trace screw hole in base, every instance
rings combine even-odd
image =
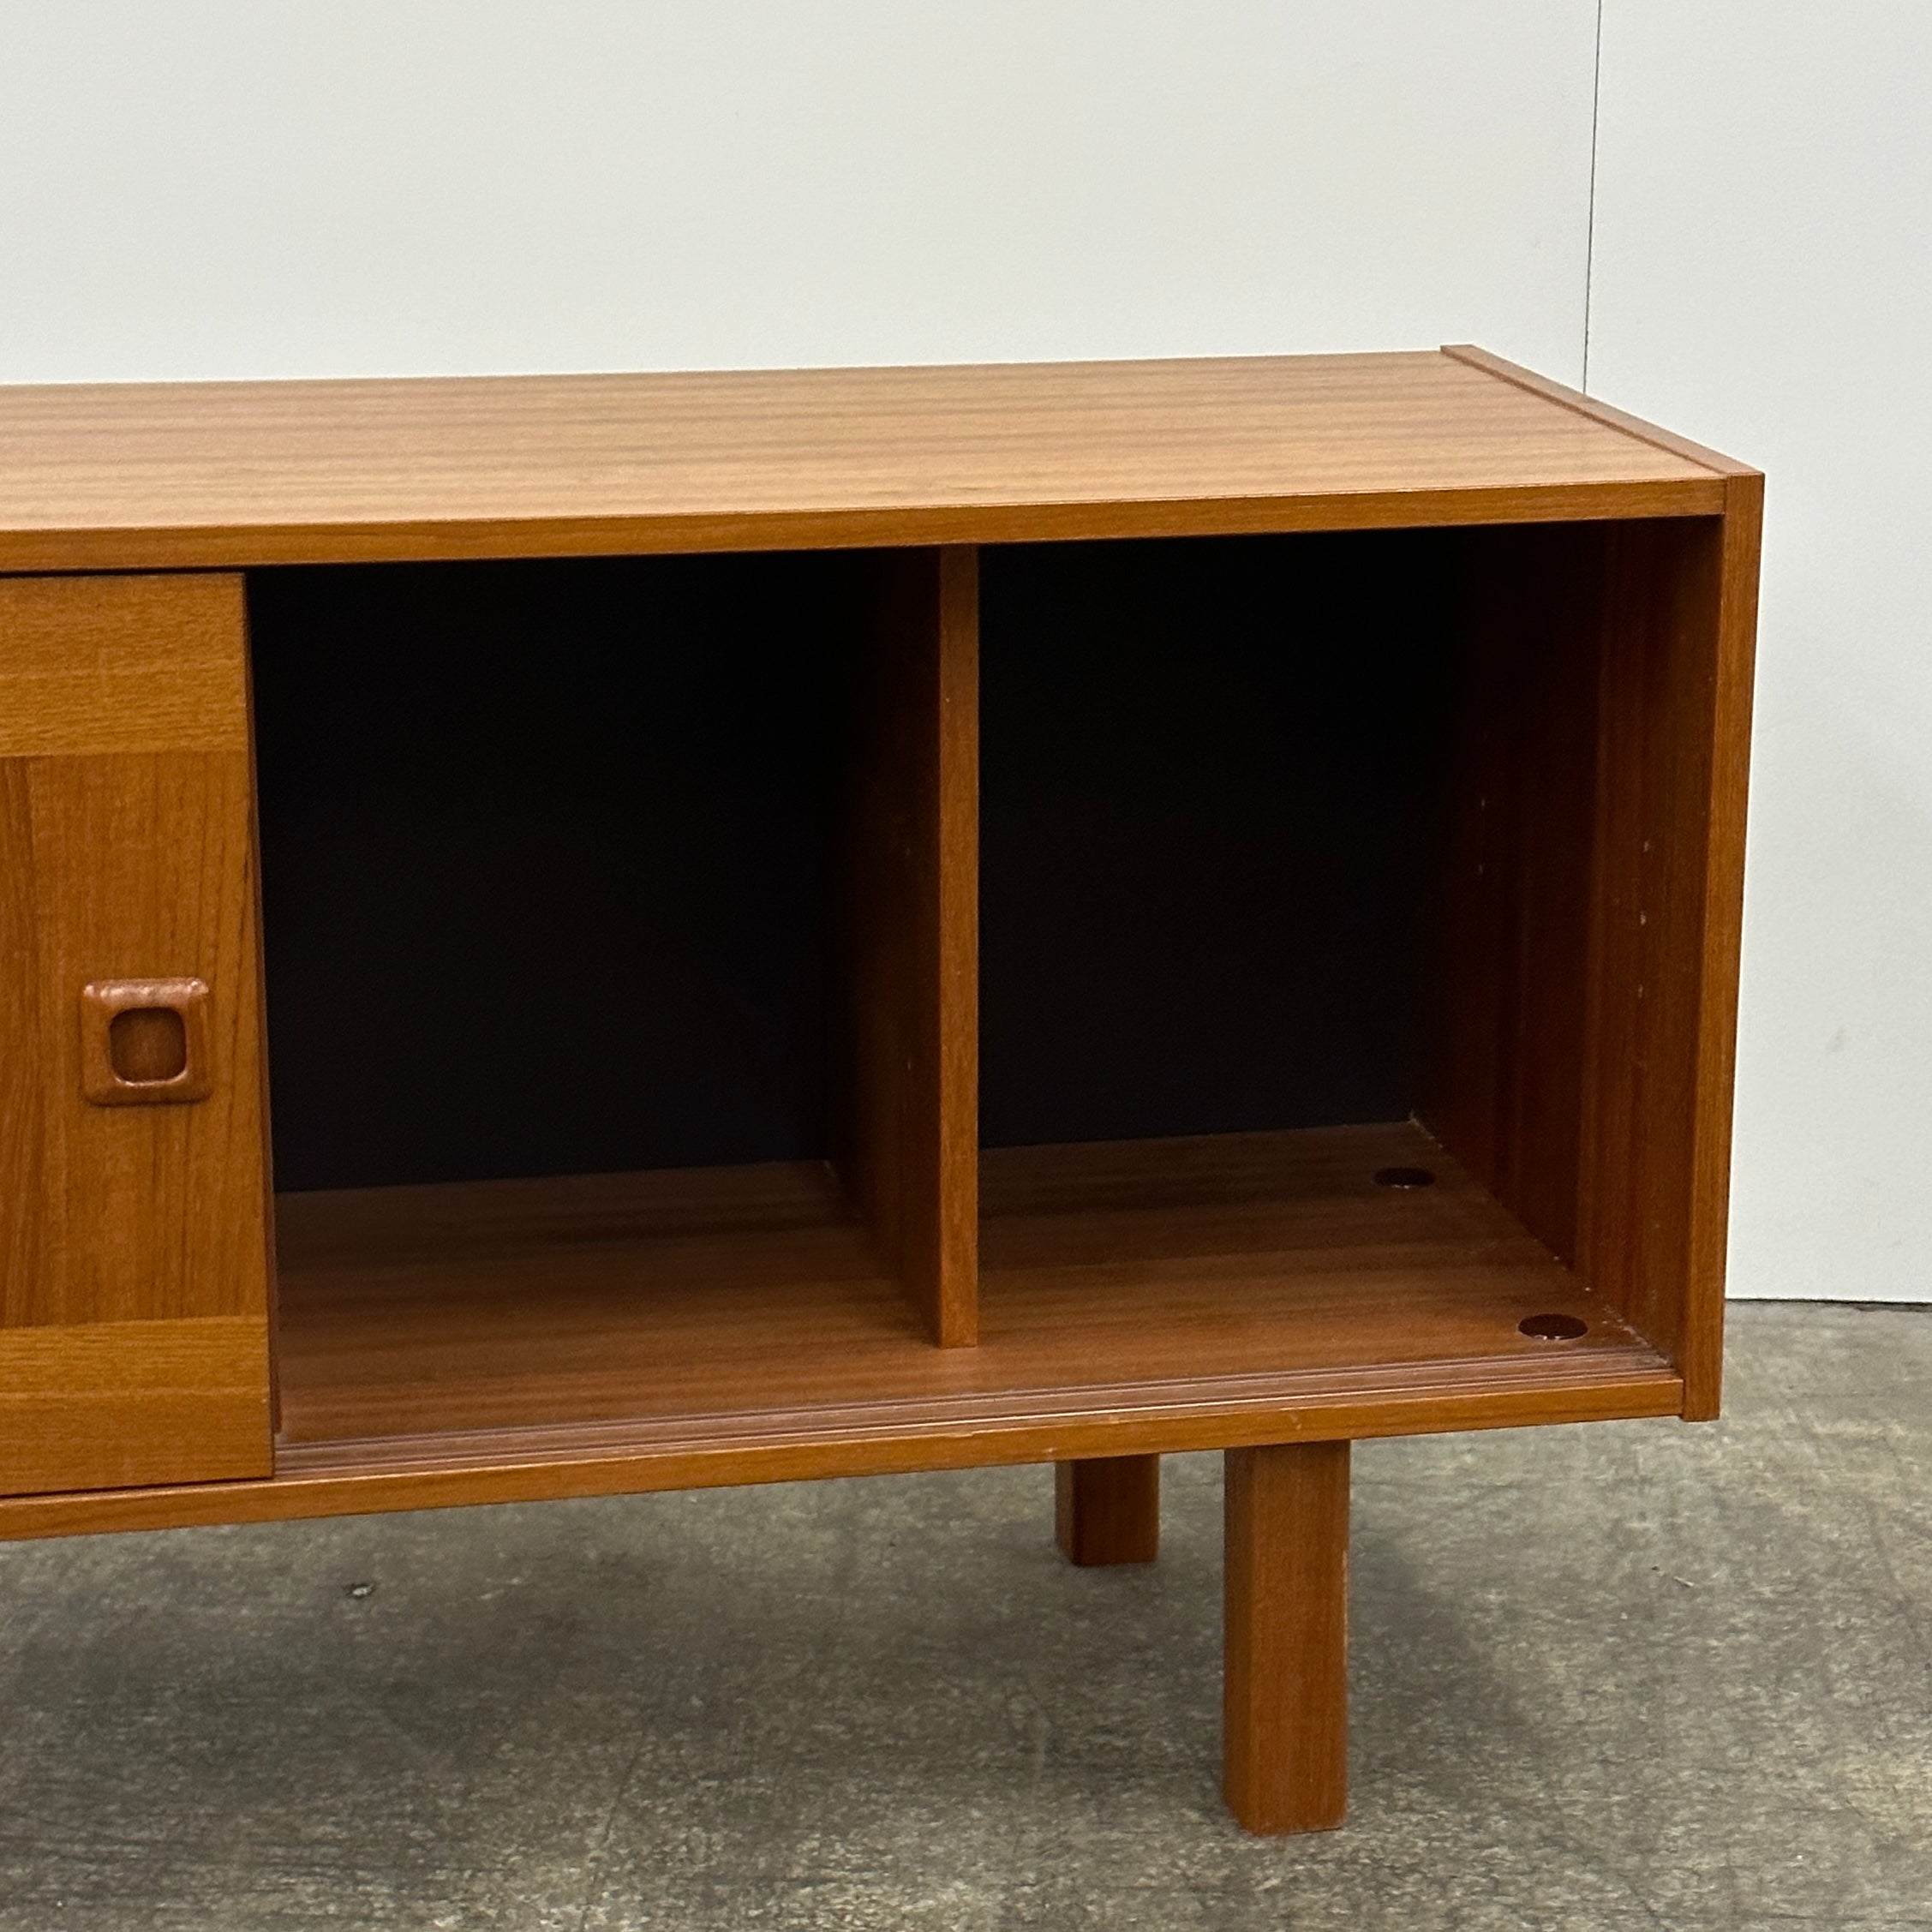
[[[1577,1317],[1558,1313],[1546,1313],[1528,1317],[1518,1324],[1519,1332],[1532,1338],[1548,1341],[1568,1341],[1581,1338],[1588,1332],[1588,1324]]]
[[[1436,1176],[1433,1171],[1425,1168],[1408,1166],[1391,1166],[1378,1170],[1373,1178],[1378,1186],[1392,1188],[1410,1189],[1427,1187],[1435,1184]]]

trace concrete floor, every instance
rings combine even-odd
[[[0,1927],[6,1932],[306,1932],[314,1928],[913,1928],[1680,1929],[1932,1927],[1932,1313],[1749,1304],[1735,1309],[1728,1420],[1713,1428],[1650,1422],[1365,1445],[1356,1462],[1354,1810],[1339,1834],[1271,1843],[1243,1838],[1218,1805],[1218,1460],[1169,1461],[1163,1559],[1143,1571],[1073,1572],[1053,1552],[1049,1471],[991,1472],[0,1546]]]

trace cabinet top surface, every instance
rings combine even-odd
[[[1717,513],[1739,465],[1473,350],[1355,356],[644,374],[0,387],[0,570],[34,571],[1044,539]]]

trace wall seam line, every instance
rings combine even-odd
[[[1604,10],[1605,0],[1596,0],[1589,168],[1587,210],[1585,277],[1581,379],[1578,388],[1588,394],[1594,298],[1594,261],[1600,112]]]

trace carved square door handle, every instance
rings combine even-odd
[[[209,987],[199,978],[115,980],[90,983],[81,992],[81,1075],[85,1099],[99,1105],[170,1104],[203,1100],[212,1089],[206,1019]]]

